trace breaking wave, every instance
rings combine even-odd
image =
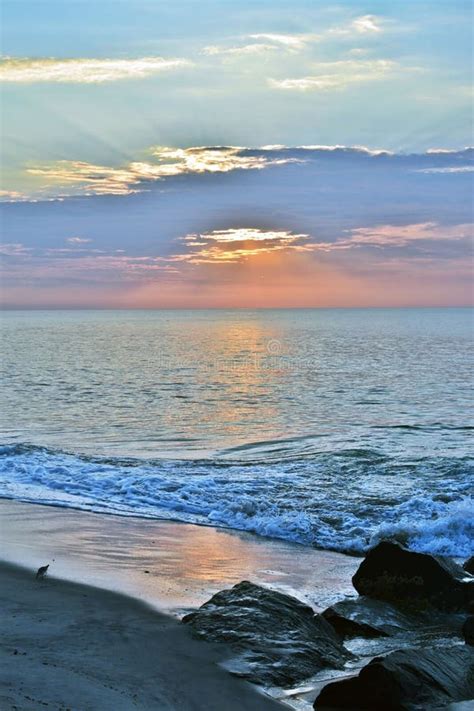
[[[351,553],[361,553],[381,539],[398,540],[414,550],[459,557],[472,555],[474,536],[474,501],[470,495],[474,460],[467,458],[428,457],[404,459],[365,449],[345,449],[278,461],[276,450],[271,461],[228,460],[228,451],[216,459],[188,461],[93,458],[34,446],[13,444],[0,446],[0,497],[118,515],[170,519],[247,531],[266,537],[283,539],[314,547]]]

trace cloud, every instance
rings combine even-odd
[[[382,23],[381,19],[373,15],[365,15],[355,19],[350,23],[350,27],[357,33],[362,34],[379,34],[382,30]]]
[[[56,279],[73,278],[80,281],[100,280],[100,274],[108,273],[113,281],[124,280],[138,282],[154,279],[157,274],[186,278],[187,267],[203,265],[234,265],[276,254],[306,254],[306,261],[310,253],[342,253],[354,249],[371,248],[389,255],[387,263],[400,258],[391,250],[419,244],[422,248],[417,255],[413,252],[410,258],[428,259],[426,247],[429,243],[458,242],[472,238],[474,224],[441,225],[435,222],[425,222],[401,225],[383,224],[346,230],[350,235],[331,242],[314,242],[309,234],[282,229],[265,229],[254,227],[232,227],[188,234],[176,241],[186,248],[167,255],[128,255],[121,249],[109,250],[91,249],[80,243],[78,248],[31,248],[19,243],[4,244],[0,249],[0,254],[17,260],[8,268],[8,276],[18,278],[27,274],[33,278],[51,278]]]
[[[139,283],[156,280],[157,276],[185,278],[190,269],[198,265],[217,265],[242,263],[253,257],[261,257],[275,252],[304,250],[309,235],[285,230],[266,230],[258,228],[234,227],[200,233],[191,233],[177,240],[178,244],[185,246],[185,250],[168,256],[158,255],[128,255],[122,249],[108,250],[91,249],[80,242],[79,248],[50,247],[46,248],[28,248],[21,244],[6,244],[0,250],[0,254],[15,258],[3,275],[9,279],[48,280],[61,282],[65,279],[81,282],[100,282],[104,279],[114,282],[125,281]]]
[[[300,199],[296,187],[304,180],[313,180],[324,171],[338,168],[338,183],[346,185],[346,170],[354,167],[367,173],[367,180],[376,175],[370,168],[383,168],[383,181],[390,181],[394,176],[403,174],[405,179],[414,180],[418,171],[450,174],[455,173],[468,179],[471,173],[473,149],[450,152],[438,149],[434,152],[415,154],[396,153],[379,147],[313,144],[292,147],[279,144],[270,144],[254,148],[232,146],[202,146],[183,148],[152,146],[131,162],[115,166],[95,164],[83,161],[69,160],[25,166],[30,187],[29,195],[21,194],[16,200],[10,192],[8,202],[63,200],[75,195],[128,195],[154,189],[154,184],[189,175],[229,174],[235,172],[268,174],[268,182],[278,185],[281,178],[271,168],[282,174],[283,179],[290,181],[289,190],[296,191],[292,200]],[[296,166],[305,164],[305,170],[295,171]],[[89,227],[77,226],[78,231],[86,231]],[[203,181],[199,185],[203,190],[208,183]],[[379,189],[379,179],[372,189]],[[431,184],[441,181],[431,180]],[[397,181],[394,188],[399,189]]]
[[[364,154],[370,156],[391,155],[395,155],[393,152],[385,149],[374,149],[364,146],[354,145],[356,146],[347,146],[339,144],[331,145],[319,145],[307,145],[299,146],[300,149],[315,152],[341,152],[355,154]]]
[[[164,170],[165,175],[174,175],[186,173],[229,172],[237,169],[242,170],[249,170],[262,169],[270,166],[281,165],[293,162],[301,162],[301,160],[287,157],[275,158],[269,158],[264,155],[257,155],[250,149],[239,147],[225,146],[205,147],[193,147],[185,149],[178,149],[158,147],[152,150],[153,155],[161,162],[160,169]]]
[[[254,56],[276,51],[276,46],[269,44],[249,44],[244,46],[226,48],[214,45],[205,47],[201,50],[201,54],[209,56],[227,55],[234,56]]]
[[[31,250],[20,243],[0,243],[0,255],[7,256],[25,256],[29,254]]]
[[[292,34],[288,33],[284,34],[280,33],[260,33],[247,35],[247,38],[276,45],[285,50],[294,52],[302,50],[309,44],[339,37],[351,37],[377,35],[383,32],[387,23],[381,18],[374,15],[365,15],[356,18],[341,25],[330,27],[318,33],[304,33]]]
[[[5,202],[14,201],[14,202],[24,200],[22,199],[27,199],[27,196],[23,193],[19,191],[11,190],[5,190],[1,189],[0,192],[0,196]]]
[[[228,228],[226,229],[186,235],[183,239],[189,249],[187,253],[175,255],[171,259],[175,261],[187,262],[193,264],[227,264],[245,261],[251,257],[260,256],[277,251],[288,250],[300,251],[304,249],[304,245],[309,238],[307,234],[293,232],[285,230],[263,230],[259,228]]]
[[[237,147],[197,147],[182,149],[163,147],[155,147],[149,150],[150,161],[134,161],[122,167],[108,167],[80,161],[59,161],[50,165],[30,167],[26,171],[31,175],[46,179],[62,186],[76,186],[79,190],[88,194],[105,195],[126,195],[137,191],[137,186],[148,181],[155,181],[184,174],[201,173],[225,173],[236,170],[260,170],[268,167],[302,161],[295,158],[285,157],[278,158],[261,155],[253,155],[251,151]]]
[[[295,234],[285,231],[276,231],[262,230],[258,228],[230,228],[222,230],[216,230],[198,235],[200,239],[210,240],[222,243],[227,243],[247,241],[254,242],[270,241],[279,242],[292,243],[302,238],[307,238],[306,234]],[[185,238],[187,240],[194,239],[197,235],[192,235]]]
[[[431,154],[454,154],[459,153],[459,149],[449,149],[436,147],[434,148],[430,148],[426,150],[426,154],[430,155]],[[471,146],[464,147],[464,151],[470,151],[474,150]]]
[[[387,25],[393,24],[378,16],[368,14],[357,17],[341,25],[335,26],[328,29],[319,37],[322,39],[328,39],[336,37],[347,38],[351,38],[365,36],[377,36],[387,29]]]
[[[458,241],[472,238],[474,234],[474,224],[469,223],[454,225],[441,225],[435,222],[425,222],[402,225],[383,224],[370,227],[361,227],[350,230],[351,236],[346,239],[340,239],[331,243],[313,243],[307,246],[317,251],[319,250],[328,252],[366,246],[381,248],[404,247],[417,242],[454,240]]]
[[[466,165],[462,166],[457,166],[435,167],[429,168],[419,169],[413,172],[421,173],[430,174],[444,174],[461,173],[465,173],[474,172],[474,166],[470,165]],[[450,151],[445,151],[445,153],[450,153]]]
[[[360,289],[375,288],[364,304],[399,303],[417,292],[412,303],[468,303],[469,296],[463,269],[467,270],[471,256],[470,173],[432,176],[415,173],[417,169],[461,167],[470,163],[474,151],[406,153],[390,153],[374,146],[310,145],[291,147],[270,144],[260,148],[218,147],[172,148],[154,147],[121,167],[83,165],[83,175],[94,182],[70,182],[65,188],[73,194],[119,190],[151,191],[125,199],[68,199],[66,205],[46,202],[10,204],[4,207],[4,278],[8,282],[4,292],[9,304],[48,305],[80,304],[146,304],[131,296],[149,288],[149,306],[183,305],[252,305],[320,305],[362,303]],[[60,190],[50,176],[37,176],[46,190]],[[216,299],[205,300],[205,289],[216,287]],[[423,289],[423,279],[432,279],[428,292]],[[67,240],[93,238],[92,244]],[[124,301],[107,302],[109,293]],[[120,171],[118,183],[113,183],[114,171]],[[103,291],[93,302],[94,289]],[[172,289],[177,301],[167,300]],[[437,292],[444,283],[445,297]]]
[[[341,144],[328,145],[326,144],[314,144],[295,146],[287,146],[283,144],[268,144],[260,147],[258,150],[275,152],[276,151],[307,151],[315,154],[320,153],[329,153],[334,152],[350,154],[365,154],[369,156],[390,155],[395,155],[394,152],[384,149],[375,149],[360,145],[348,146]]]
[[[71,237],[66,239],[67,242],[73,244],[86,244],[91,242],[92,240],[88,238],[75,237]]]
[[[403,225],[381,225],[373,227],[356,228],[351,231],[353,236],[350,241],[354,244],[366,244],[380,246],[404,246],[414,241],[456,239],[465,239],[473,236],[473,224],[447,225],[440,225],[434,222],[426,222]]]
[[[125,195],[135,192],[131,186],[144,178],[143,171],[136,167],[129,166],[125,168],[115,168],[91,164],[86,162],[62,160],[48,165],[32,167],[27,169],[28,174],[42,178],[59,186],[79,186],[80,189],[88,194],[102,194]]]
[[[20,58],[6,57],[0,64],[0,81],[16,83],[54,82],[65,83],[80,83],[93,84],[128,79],[142,79],[155,74],[192,65],[190,61],[183,59],[165,59],[161,57],[147,57],[131,59],[115,59],[71,58],[67,59],[45,58]]]
[[[395,61],[379,59],[377,60],[343,60],[332,62],[320,62],[315,67],[318,73],[303,77],[282,79],[269,79],[268,82],[271,87],[283,90],[312,91],[322,91],[342,89],[354,83],[377,81],[383,79],[400,67]]]
[[[299,50],[305,47],[307,43],[319,38],[319,35],[313,34],[289,34],[267,33],[260,33],[258,34],[254,34],[247,36],[251,39],[260,41],[269,42],[288,50]]]
[[[363,15],[341,25],[334,26],[320,32],[292,33],[263,32],[245,35],[242,39],[243,44],[235,46],[211,45],[204,47],[200,53],[207,56],[252,57],[272,53],[277,51],[292,54],[301,52],[312,44],[334,39],[377,35],[383,31],[385,23],[379,18],[373,15]],[[355,54],[364,54],[367,50],[359,48],[351,51]]]
[[[139,283],[153,279],[153,275],[159,273],[164,276],[175,275],[179,273],[177,266],[160,257],[152,256],[138,256],[125,254],[123,250],[102,250],[82,248],[78,249],[66,248],[28,248],[21,244],[5,244],[0,246],[0,255],[16,258],[8,260],[8,265],[4,268],[2,276],[11,280],[22,280],[54,283],[67,281],[104,283],[104,280],[120,283],[124,281]]]

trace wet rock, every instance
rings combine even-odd
[[[416,606],[427,602],[440,609],[448,610],[465,609],[474,596],[474,578],[470,579],[462,568],[450,559],[410,551],[398,544],[386,541],[379,543],[376,547],[369,551],[352,579],[354,587],[360,594],[376,599],[389,601],[396,605]]]
[[[459,637],[465,617],[465,612],[440,611],[430,606],[422,609],[407,606],[403,610],[387,602],[362,596],[355,599],[348,599],[335,604],[322,613],[324,617],[334,628],[337,633],[344,639],[357,638],[386,638],[401,635],[406,639],[444,637]]]
[[[371,638],[384,637],[403,632],[411,632],[419,622],[412,617],[404,614],[388,603],[363,597],[352,600],[345,600],[337,603],[326,609],[321,615],[332,625],[337,633],[343,638],[362,637]]]
[[[474,698],[474,649],[464,646],[434,648],[430,650],[422,649],[411,649],[395,651],[383,658],[379,657],[374,659],[361,670],[358,676],[330,683],[324,687],[314,703],[314,709],[342,709],[380,711],[408,711],[412,709],[429,709],[442,708],[453,702],[468,700]]]
[[[465,642],[469,645],[474,646],[474,615],[470,615],[472,616],[467,617],[464,623],[462,628],[462,632]]]
[[[472,575],[474,575],[474,556],[471,556],[463,565],[463,569],[467,572]]]
[[[310,607],[294,598],[267,588],[244,581],[231,588],[218,593],[196,611],[184,617],[183,622],[191,626],[196,636],[207,641],[224,642],[239,652],[239,666],[234,665],[231,670],[256,682],[281,686],[291,685],[304,679],[327,667],[342,668],[350,655],[344,648],[339,637],[329,623],[320,615],[316,615]]]

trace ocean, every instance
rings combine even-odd
[[[472,424],[472,311],[463,308],[417,309],[206,310],[192,311],[14,311],[2,313],[1,364],[3,385],[0,460],[0,497],[117,515],[178,520],[252,532],[264,537],[281,538],[317,548],[360,554],[383,537],[401,541],[414,550],[467,558],[473,551],[474,532]]]

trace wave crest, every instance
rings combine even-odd
[[[474,536],[474,502],[470,495],[470,479],[473,467],[470,459],[428,458],[404,460],[389,457],[372,450],[345,450],[278,462],[252,463],[224,459],[195,461],[149,461],[90,458],[28,445],[5,445],[0,448],[0,497],[106,513],[178,520],[248,531],[271,538],[279,538],[326,549],[360,554],[381,539],[399,540],[417,551],[463,557],[471,555]]]

